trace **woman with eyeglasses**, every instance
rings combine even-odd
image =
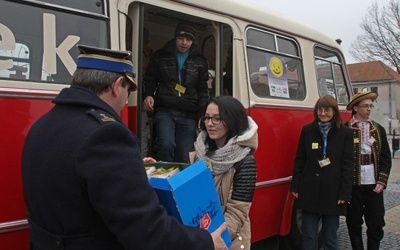
[[[364,249],[363,236],[363,225],[365,220],[367,239],[367,250],[379,250],[381,241],[384,237],[385,215],[384,195],[383,192],[387,186],[392,164],[390,148],[384,127],[369,117],[374,106],[373,102],[377,99],[378,95],[372,92],[360,92],[353,96],[347,107],[348,110],[352,110],[352,118],[345,124],[352,129],[354,138],[354,172],[352,194],[352,201],[347,205],[348,211],[346,222],[351,244],[353,249],[360,250]]]
[[[296,198],[296,207],[302,211],[302,223],[301,228],[302,238],[302,249],[307,250],[315,250],[319,249],[318,237],[319,221],[322,221],[322,243],[323,249],[328,250],[338,249],[337,232],[339,225],[339,219],[340,215],[345,215],[346,207],[346,202],[349,202],[351,198],[354,156],[353,149],[353,139],[351,129],[343,125],[339,111],[337,101],[330,95],[324,95],[318,99],[314,107],[314,121],[304,126],[301,132],[294,164],[293,176],[290,190]]]
[[[257,124],[247,115],[244,107],[238,100],[230,96],[219,96],[211,99],[207,106],[205,114],[202,118],[201,127],[202,131],[199,134],[195,143],[196,159],[203,160],[210,168],[212,172],[232,241],[232,245],[229,249],[250,249],[250,229],[249,212],[254,193],[256,180],[256,166],[255,159],[251,154],[257,149],[258,143]]]

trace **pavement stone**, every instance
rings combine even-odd
[[[381,243],[380,250],[400,250],[400,155],[398,150],[392,160],[392,167],[387,188],[384,191],[384,198],[386,214],[385,215],[386,226],[384,228],[384,237]],[[344,250],[351,249],[351,246],[345,221],[345,217],[341,217],[338,232],[338,246],[339,250]],[[366,243],[367,237],[365,232],[366,228],[364,224],[363,236],[364,244],[366,250]]]

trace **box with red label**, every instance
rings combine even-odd
[[[179,220],[182,224],[194,227],[200,227],[206,229],[211,233],[215,230],[225,221],[211,172],[203,161],[199,161],[185,168],[177,174],[169,178],[163,178],[149,177],[149,184],[155,189],[161,204],[165,207],[169,214]],[[231,241],[228,230],[225,230],[222,236],[227,246],[231,246]]]

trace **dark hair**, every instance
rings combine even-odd
[[[225,143],[230,139],[241,135],[249,128],[249,124],[246,111],[244,107],[241,102],[234,98],[230,96],[218,96],[209,100],[207,106],[212,103],[216,104],[219,109],[219,114],[222,119],[222,121],[227,128],[228,132],[227,133],[227,138]],[[218,148],[215,143],[215,141],[207,137],[206,142],[209,146],[209,150],[214,151]],[[201,122],[201,128],[205,131],[205,124]]]
[[[125,78],[121,85],[124,87],[130,83],[123,74],[94,69],[77,68],[72,78],[71,85],[78,85],[86,88],[92,91],[96,94],[100,94],[106,91],[111,87],[112,83],[122,76]]]
[[[331,122],[332,122],[332,124],[338,128],[339,128],[342,123],[342,121],[339,110],[338,105],[336,99],[332,96],[328,94],[326,94],[318,99],[314,107],[314,118],[318,120],[318,116],[317,112],[318,108],[332,108],[334,112],[334,115]]]

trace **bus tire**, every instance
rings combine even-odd
[[[301,248],[301,232],[302,216],[302,212],[301,210],[297,208],[297,202],[295,201],[293,208],[291,222],[291,229],[288,235],[280,237],[279,248],[281,250],[300,250]],[[322,223],[320,220],[318,228],[318,247],[321,248],[322,244],[322,236],[321,231],[322,227]]]

